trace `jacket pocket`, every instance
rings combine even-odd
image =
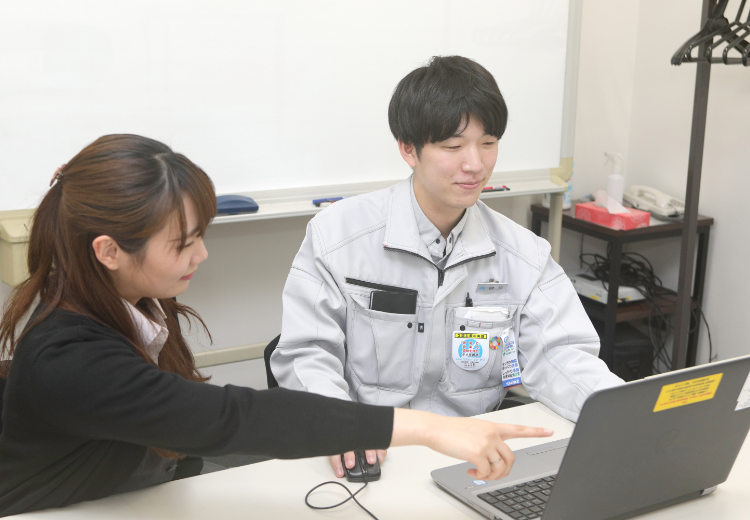
[[[417,333],[417,314],[396,314],[366,309],[351,299],[352,318],[350,322],[350,329],[347,339],[347,363],[361,384],[402,391],[408,391],[412,386],[415,377],[414,373]]]
[[[446,340],[447,366],[445,381],[449,394],[456,394],[476,391],[502,385],[502,364],[503,338],[507,335],[508,329],[513,327],[515,311],[518,305],[504,305],[496,307],[507,310],[507,317],[490,321],[481,321],[462,317],[469,308],[461,307],[447,310]],[[488,360],[479,370],[468,370],[457,365],[453,359],[453,348],[454,336],[455,332],[468,333],[475,332],[487,336]]]

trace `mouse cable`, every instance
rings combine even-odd
[[[333,509],[342,505],[350,500],[354,500],[354,502],[374,519],[378,520],[376,516],[366,508],[356,499],[356,495],[364,489],[368,485],[368,481],[366,480],[363,486],[355,492],[353,494],[348,487],[341,483],[336,481],[328,481],[317,485],[310,490],[305,497],[305,504],[312,509],[321,510]],[[310,495],[319,488],[329,484],[334,484],[343,487],[348,492],[350,496],[339,503],[329,506],[313,506],[308,500]]]

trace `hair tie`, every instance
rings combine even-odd
[[[59,167],[56,170],[52,178],[50,183],[50,187],[56,182],[54,181],[59,181],[62,179],[63,175],[63,170],[67,165],[68,164],[64,164]]]

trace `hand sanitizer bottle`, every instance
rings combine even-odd
[[[605,164],[612,162],[612,172],[608,175],[607,188],[607,195],[611,198],[615,200],[618,204],[622,204],[624,188],[624,177],[622,173],[624,161],[620,153],[611,153],[605,152],[606,159]]]
[[[570,178],[567,182],[569,188],[564,192],[563,199],[563,210],[567,210],[571,208],[572,202],[573,176],[574,178],[574,167],[573,167]]]

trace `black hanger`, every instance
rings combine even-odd
[[[712,63],[717,63],[721,61],[725,64],[738,63],[740,58],[729,58],[728,55],[729,50],[736,47],[741,47],[740,53],[749,46],[745,39],[750,33],[750,27],[747,22],[750,22],[750,12],[747,19],[744,23],[740,21],[746,4],[746,0],[742,0],[739,7],[735,20],[725,27],[720,34],[715,34],[710,36],[720,36],[719,40],[713,40],[707,43],[703,59]],[[715,57],[713,55],[714,50],[719,48],[726,43],[721,58]]]
[[[697,61],[691,58],[690,54],[693,48],[701,42],[709,41],[718,33],[722,31],[729,23],[724,13],[729,0],[721,0],[715,6],[703,28],[700,31],[685,42],[672,57],[671,61],[673,65],[679,65],[686,61]]]
[[[725,64],[736,63],[736,58],[730,58],[729,53],[732,49],[736,49],[741,55],[741,61],[744,66],[748,66],[748,55],[750,52],[750,42],[747,41],[748,36],[750,36],[750,9],[745,23],[739,25],[737,29],[731,33],[732,38],[724,49],[722,55],[721,61]],[[746,0],[742,0],[737,17],[738,21],[744,8]]]
[[[750,63],[750,15],[749,11],[745,22],[740,21],[748,0],[741,0],[735,19],[730,24],[724,13],[730,0],[720,0],[713,8],[708,20],[700,31],[681,46],[673,56],[671,61],[674,66],[686,62],[700,62],[732,64],[737,64],[741,63],[747,67]],[[705,50],[703,55],[693,55],[693,50],[705,44]],[[739,53],[740,57],[729,56],[732,49]],[[721,57],[713,55],[722,49]]]

